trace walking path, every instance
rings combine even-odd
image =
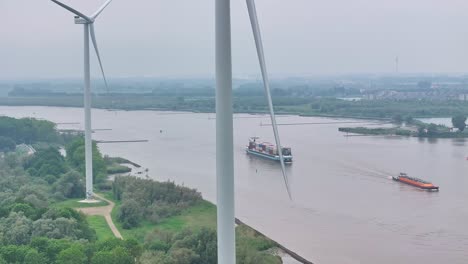
[[[105,219],[109,227],[113,233],[116,238],[118,238],[123,239],[123,238],[119,231],[116,227],[111,217],[111,212],[115,205],[115,203],[99,195],[95,194],[94,195],[95,197],[107,202],[110,205],[105,206],[93,207],[81,208],[77,208],[77,210],[87,215],[92,215],[103,216]]]

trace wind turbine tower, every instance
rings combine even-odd
[[[50,0],[53,2],[76,15],[74,19],[75,24],[83,25],[84,29],[84,104],[85,135],[85,154],[86,188],[86,200],[93,200],[93,184],[92,149],[91,110],[91,96],[90,73],[90,64],[89,41],[90,35],[98,60],[106,88],[108,87],[97,44],[94,28],[94,21],[112,0],[107,0],[92,16],[87,16],[76,10],[56,0]]]
[[[215,53],[216,75],[216,164],[217,186],[217,222],[218,244],[218,263],[227,264],[236,264],[235,235],[235,210],[234,187],[234,168],[233,125],[232,92],[232,70],[230,0],[215,0]],[[258,58],[261,70],[265,92],[267,98],[274,135],[281,163],[281,167],[285,184],[289,197],[291,197],[288,180],[285,171],[283,156],[273,108],[263,48],[254,0],[246,0],[251,24],[254,36]]]

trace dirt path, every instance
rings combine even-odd
[[[95,194],[94,195],[94,196],[109,203],[109,205],[105,206],[94,207],[82,208],[77,208],[77,210],[87,215],[94,215],[103,216],[114,235],[114,236],[118,238],[123,239],[123,238],[119,231],[116,227],[111,217],[111,212],[115,205],[113,202],[99,195]]]

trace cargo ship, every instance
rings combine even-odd
[[[249,141],[249,145],[247,146],[246,151],[248,154],[256,156],[275,161],[280,161],[280,157],[276,146],[270,143],[266,142],[257,142],[258,137],[252,137]],[[287,147],[282,147],[282,152],[283,158],[285,163],[292,163],[293,157],[291,152],[291,148]]]
[[[408,184],[425,190],[432,191],[438,191],[439,187],[434,185],[431,183],[414,177],[410,177],[405,173],[401,173],[397,176],[392,176],[393,180]]]

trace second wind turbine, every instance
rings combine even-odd
[[[93,176],[92,157],[91,112],[90,62],[89,43],[89,39],[90,35],[99,63],[106,87],[107,90],[107,83],[97,45],[94,28],[94,21],[112,0],[106,1],[92,16],[87,16],[76,10],[56,0],[51,0],[51,1],[75,14],[75,24],[82,24],[84,27],[84,98],[85,132],[85,159],[86,181],[86,200],[93,200]]]

